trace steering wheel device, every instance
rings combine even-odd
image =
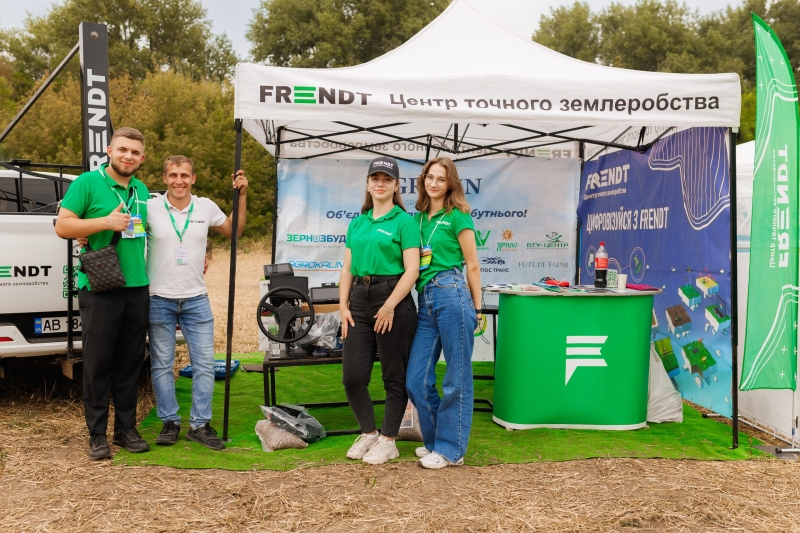
[[[265,336],[275,342],[290,344],[296,342],[305,337],[313,324],[315,319],[314,307],[308,295],[295,288],[283,286],[273,288],[263,296],[258,305],[257,312],[257,323],[259,328]],[[263,311],[271,312],[279,328],[278,335],[275,336],[269,332],[263,321]],[[296,319],[308,318],[304,328],[298,328],[299,332],[295,334],[294,324]],[[304,302],[309,310],[303,310],[302,306]],[[281,296],[275,296],[278,292]]]

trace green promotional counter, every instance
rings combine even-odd
[[[500,291],[493,420],[508,429],[555,428],[630,430],[645,427],[647,413],[652,309],[654,292],[643,292],[624,289],[612,292],[538,292]]]

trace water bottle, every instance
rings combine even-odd
[[[269,349],[271,357],[278,357],[280,354],[281,344],[271,339],[269,339]],[[274,317],[269,317],[269,321],[267,327],[267,329],[272,336],[278,337],[279,331],[279,326],[275,321]]]
[[[600,242],[600,245],[595,255],[595,273],[594,284],[596,288],[606,288],[607,284],[608,254],[604,245],[604,242]]]

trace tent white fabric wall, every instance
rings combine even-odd
[[[739,290],[738,320],[739,328],[739,346],[744,347],[745,329],[747,313],[747,304],[750,252],[749,244],[750,234],[750,216],[752,204],[754,160],[754,142],[748,142],[737,146],[737,197],[738,229],[737,233],[739,268],[738,286]],[[791,390],[752,390],[754,391],[739,391],[739,411],[743,420],[752,423],[789,442],[791,438],[791,426],[793,394]],[[744,356],[743,348],[740,352],[740,361]],[[800,412],[800,401],[798,401],[798,412]]]

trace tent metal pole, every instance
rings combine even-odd
[[[452,124],[451,124],[448,129],[444,137],[444,138],[439,145],[437,151],[436,155],[433,157],[439,157],[439,154],[443,148],[444,150],[447,138],[448,140],[449,134],[452,128]]]
[[[732,128],[729,133],[730,192],[731,202],[729,210],[730,214],[731,283],[731,345],[732,367],[731,397],[732,415],[732,449],[738,448],[739,417],[738,408],[738,368],[739,364],[738,359],[738,264],[737,233],[736,180],[736,143],[738,128]]]
[[[453,150],[454,156],[458,157],[457,156],[458,152],[458,125],[459,124],[455,123],[453,124],[454,130],[454,146]]]
[[[234,187],[233,192],[232,227],[230,262],[229,290],[228,299],[227,330],[226,363],[224,404],[223,441],[228,441],[230,390],[230,378],[232,351],[233,320],[234,312],[236,266],[236,257],[238,240],[239,190]],[[234,176],[241,168],[242,138],[242,119],[235,119],[236,141]]]
[[[282,126],[278,128],[276,138],[275,161],[276,174],[274,187],[273,210],[273,223],[272,232],[271,255],[271,259],[272,263],[275,263],[277,240],[277,225],[278,203],[278,164],[280,160],[281,138],[283,128]]]
[[[429,134],[427,138],[426,156],[425,159],[426,163],[430,158],[430,154],[432,138]]]
[[[576,259],[574,281],[575,286],[581,283],[580,277],[581,255],[581,245],[580,241],[581,237],[581,224],[579,218],[576,225],[576,250],[575,254]],[[579,142],[579,154],[580,164],[579,185],[578,190],[581,191],[581,182],[584,168],[585,142]]]
[[[70,61],[80,50],[80,41],[73,48],[36,91],[29,100],[0,134],[0,141],[1,143],[21,120],[44,92],[67,65]]]

